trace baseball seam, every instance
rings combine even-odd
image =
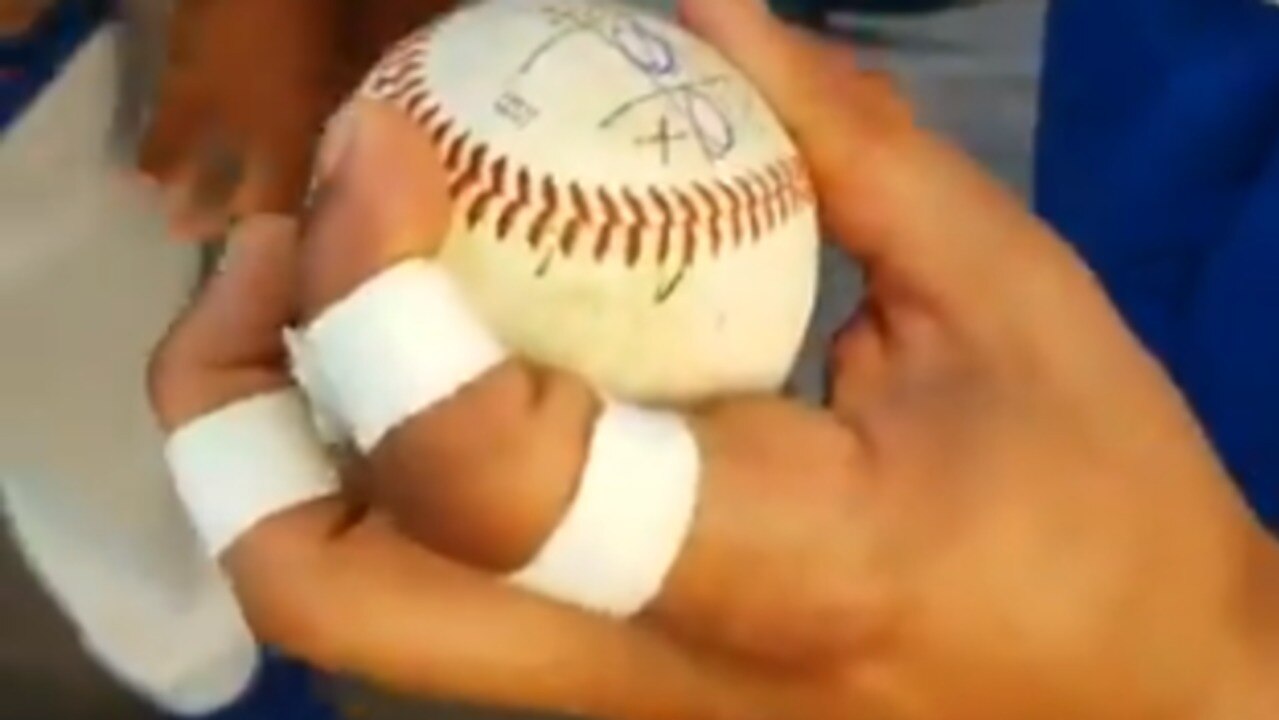
[[[523,235],[532,251],[556,251],[567,258],[585,250],[600,262],[622,247],[625,264],[633,268],[646,257],[661,266],[673,262],[686,269],[702,257],[716,258],[728,247],[757,243],[773,229],[791,220],[814,201],[806,169],[797,154],[730,178],[707,182],[694,182],[685,187],[614,188],[584,184],[534,172],[478,140],[447,113],[430,89],[428,76],[429,30],[422,30],[397,44],[367,79],[361,94],[396,105],[430,134],[440,152],[454,203],[458,204],[470,229],[489,220],[500,243],[509,239],[518,224],[528,229]]]

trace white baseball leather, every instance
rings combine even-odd
[[[490,0],[470,4],[394,48],[363,84],[362,95],[393,103],[412,116],[438,145],[456,202],[454,224],[439,260],[455,275],[464,294],[504,344],[525,357],[577,372],[618,398],[650,402],[684,402],[726,392],[776,389],[784,380],[795,359],[814,304],[819,234],[809,183],[794,146],[757,91],[711,47],[663,19],[605,0]]]

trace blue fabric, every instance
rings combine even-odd
[[[112,4],[107,0],[62,0],[41,16],[29,31],[15,37],[0,37],[0,136],[4,133],[57,75],[64,64],[78,49],[111,15]]]
[[[234,703],[212,714],[181,720],[341,720],[334,704],[326,697],[321,680],[311,669],[268,650],[263,656],[258,672],[248,690]]]
[[[1037,204],[1040,212],[1077,246],[1097,272],[1132,327],[1170,371],[1205,424],[1214,443],[1259,513],[1275,528],[1279,528],[1279,8],[1251,0],[1053,0],[1049,15],[1037,163]]]

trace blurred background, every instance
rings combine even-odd
[[[861,49],[862,63],[891,70],[918,107],[921,121],[951,136],[1014,187],[1026,193],[1030,176],[1030,150],[1035,118],[1040,30],[1044,8],[1043,0],[996,0],[950,4],[936,0],[864,0],[860,1],[778,0],[779,10],[811,24],[818,24]],[[108,680],[82,652],[72,631],[39,590],[4,534],[0,532],[0,720],[150,720],[154,715]],[[820,397],[824,341],[843,320],[860,290],[855,269],[832,252],[826,259],[822,297],[809,348],[796,376],[795,389],[810,397]],[[340,689],[342,709],[351,720],[500,717],[482,711],[405,702],[349,684]],[[672,0],[636,0],[667,12]],[[115,388],[125,403],[136,388]],[[68,352],[66,363],[83,363],[83,355]]]

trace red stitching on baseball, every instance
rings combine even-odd
[[[433,103],[427,108],[423,114],[419,124],[424,130],[430,131],[442,113],[442,106],[437,103]]]
[[[453,121],[449,119],[445,119],[437,126],[431,134],[433,140],[437,146],[442,146],[449,133],[453,128]]]
[[[475,228],[487,214],[490,205],[500,196],[504,189],[507,165],[507,160],[504,156],[499,158],[487,167],[492,181],[481,191],[467,210],[467,220],[468,228]]]
[[[631,224],[646,226],[650,224],[647,213],[645,209],[640,201],[628,187],[621,188],[621,194],[623,202],[631,213]]]
[[[561,252],[567,256],[571,255],[577,246],[577,242],[584,228],[592,223],[592,215],[585,194],[578,183],[572,181],[568,187],[569,197],[573,210],[572,216],[567,221],[562,232],[559,245]]]
[[[774,198],[779,220],[779,224],[784,222],[791,214],[790,205],[785,186],[785,177],[781,171],[779,163],[773,163],[765,170],[771,192]]]
[[[622,199],[632,212],[632,222],[628,224],[626,260],[628,267],[632,267],[638,262],[642,255],[643,243],[643,232],[645,228],[651,225],[647,214],[641,202],[634,195],[629,188],[622,188]]]
[[[388,81],[386,84],[379,87],[374,87],[372,91],[389,100],[396,102],[400,102],[407,96],[420,87],[424,92],[426,89],[415,83],[416,79],[411,79],[405,82],[395,81],[394,82]]]
[[[745,242],[757,244],[766,233],[789,221],[813,201],[811,182],[801,158],[795,155],[711,184],[695,182],[686,187],[650,187],[639,197],[626,187],[617,192],[605,187],[583,188],[577,181],[561,186],[552,175],[533,179],[527,167],[511,167],[506,156],[495,156],[491,147],[458,130],[456,119],[448,116],[427,86],[428,32],[419,32],[397,45],[365,83],[365,92],[396,104],[429,133],[439,149],[450,178],[449,194],[463,205],[467,226],[473,228],[493,216],[498,242],[510,235],[523,210],[531,210],[535,187],[541,201],[526,237],[531,248],[538,248],[553,228],[558,227],[557,251],[568,257],[576,252],[584,232],[594,233],[593,258],[602,262],[613,249],[613,233],[625,232],[624,261],[631,267],[643,259],[645,241],[656,242],[653,258],[659,264],[669,260],[679,233],[683,240],[683,266],[694,264],[700,243],[705,243],[708,257],[717,258],[729,240],[736,249]],[[507,183],[507,172],[515,172],[515,184]]]
[[[420,123],[421,114],[424,106],[429,102],[428,96],[425,92],[419,91],[408,95],[404,103],[405,110],[413,121]]]
[[[627,236],[626,263],[628,267],[634,267],[640,259],[642,255],[643,243],[643,228],[640,226],[633,225],[628,228]]]
[[[528,171],[524,168],[520,168],[516,174],[516,197],[508,202],[499,215],[497,221],[497,231],[498,239],[504,239],[512,228],[519,212],[528,205],[530,198],[530,180]],[[530,246],[536,248],[538,239],[531,236],[527,239]]]
[[[732,186],[741,193],[741,202],[744,209],[745,219],[748,225],[747,238],[752,242],[757,241],[760,236],[760,225],[758,215],[758,200],[755,196],[754,189],[744,177],[740,176],[732,180]]]
[[[710,189],[701,182],[694,182],[692,186],[694,192],[704,205],[707,211],[706,222],[703,227],[709,230],[711,238],[711,253],[712,257],[716,256],[722,241],[722,219],[724,215],[723,206],[714,196]]]
[[[461,198],[463,194],[480,182],[484,166],[489,150],[486,144],[480,143],[472,147],[463,170],[450,184],[449,193],[452,198]]]
[[[559,245],[560,250],[563,255],[568,256],[572,254],[581,231],[582,223],[578,218],[570,218],[564,225],[561,235]]]
[[[598,232],[595,250],[595,258],[602,261],[607,255],[611,242],[611,235],[614,229],[621,225],[622,221],[619,211],[610,193],[604,188],[599,188],[596,194],[603,207],[604,218],[598,223]]]
[[[696,251],[698,244],[697,230],[694,226],[690,225],[685,228],[683,255],[682,265],[686,267],[691,266],[696,259]]]
[[[757,170],[748,175],[758,186],[760,201],[765,220],[765,226],[766,232],[772,232],[778,224],[778,213],[775,205],[776,199],[772,186],[764,172]]]
[[[726,181],[718,180],[715,187],[728,198],[729,208],[728,216],[731,222],[731,228],[730,237],[734,248],[740,247],[744,232],[743,210],[744,204],[736,189]],[[709,201],[714,202],[715,200],[712,196]]]
[[[683,258],[683,264],[687,265],[692,263],[697,230],[700,220],[700,214],[694,201],[684,192],[678,189],[673,192],[684,213],[684,221],[682,225],[684,245]],[[713,235],[713,244],[712,253],[717,253],[718,236]]]
[[[493,193],[489,192],[485,192],[478,197],[467,209],[466,214],[466,221],[468,229],[475,229],[487,214],[488,207],[495,197]]]
[[[781,199],[781,214],[785,217],[789,217],[797,213],[801,204],[794,188],[793,178],[790,172],[790,161],[780,160],[773,167],[776,172],[774,183],[778,184],[778,195]]]
[[[786,182],[786,178],[784,166],[779,162],[769,166],[767,171],[769,179],[777,200],[778,210],[781,218],[788,218],[791,213],[791,209]]]
[[[408,56],[402,61],[388,64],[383,72],[375,73],[372,79],[372,90],[376,93],[392,92],[401,87],[415,74],[419,74],[425,68],[417,56]]]
[[[569,186],[571,200],[573,205],[575,214],[584,223],[588,225],[592,224],[593,218],[589,204],[585,193],[577,182],[571,182]]]
[[[450,141],[445,151],[443,163],[445,168],[452,173],[459,171],[464,151],[467,147],[467,142],[469,138],[469,132],[463,132]]]
[[[649,187],[647,194],[657,208],[660,216],[658,249],[656,259],[659,264],[664,263],[669,255],[672,230],[674,225],[674,212],[670,201],[656,187]]]
[[[760,234],[755,240],[759,240],[772,231],[775,224],[773,207],[770,195],[770,189],[767,182],[763,177],[759,169],[744,174],[745,181],[752,187],[754,192],[756,211],[759,220]]]
[[[542,238],[558,209],[559,202],[557,189],[551,177],[543,177],[541,185],[543,207],[534,221],[530,230],[530,243],[534,248],[540,245]]]

